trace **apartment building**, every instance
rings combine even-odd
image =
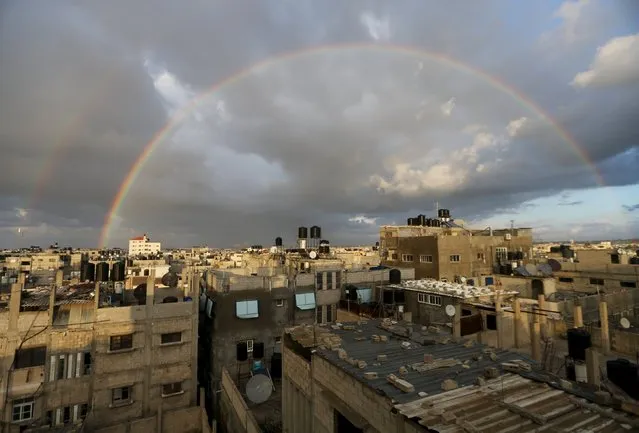
[[[145,292],[111,292],[99,283],[70,286],[59,285],[55,290],[45,287],[23,291],[24,279],[13,285],[8,307],[0,310],[0,342],[2,371],[0,397],[3,410],[1,418],[4,432],[47,431],[54,428],[66,431],[92,431],[104,433],[145,432],[209,432],[203,411],[197,404],[197,319],[198,299],[175,289],[156,287],[150,275]]]
[[[380,251],[383,265],[394,267],[415,267],[415,278],[431,278],[452,281],[463,277],[478,285],[490,285],[494,282],[492,276],[500,265],[517,260],[524,260],[532,257],[532,229],[526,228],[472,230],[456,226],[443,224],[439,226],[381,226],[380,231]]]
[[[147,256],[156,254],[161,251],[161,242],[151,242],[148,236],[145,234],[142,236],[136,237],[129,239],[128,254],[131,256]]]
[[[559,379],[539,369],[539,365],[515,352],[490,348],[470,341],[453,341],[448,337],[429,333],[427,346],[423,344],[425,335],[422,327],[403,322],[377,321],[360,321],[329,329],[322,327],[300,326],[286,331],[283,343],[282,415],[284,432],[333,433],[501,432],[526,431],[633,431],[639,427],[639,417],[629,405],[614,408],[611,395],[594,387]],[[598,372],[597,362],[592,358],[588,371]],[[598,376],[593,374],[588,376],[594,382]]]

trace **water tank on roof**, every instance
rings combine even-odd
[[[584,329],[580,328],[572,328],[567,331],[568,347],[569,356],[576,361],[585,361],[586,357],[585,351],[592,346],[591,337],[590,333]]]
[[[302,226],[298,228],[298,239],[307,239],[308,237],[308,228]]]
[[[95,277],[96,281],[103,282],[107,282],[109,279],[109,264],[106,262],[99,262],[96,266],[96,275]]]
[[[635,364],[626,359],[608,360],[607,363],[607,375],[609,380],[618,386],[623,390],[631,397],[639,400],[639,367]]]
[[[119,262],[115,262],[112,267],[111,272],[111,280],[115,282],[120,281],[124,281],[125,279],[125,264],[124,260]]]
[[[437,219],[433,219],[432,222],[432,227],[441,227],[441,221]]]
[[[80,268],[80,280],[84,282],[86,281],[90,281],[91,282],[95,281],[95,276],[96,268],[94,263],[88,262],[82,262]]]
[[[401,271],[398,269],[391,269],[389,272],[389,284],[401,284]]]
[[[317,226],[312,226],[310,229],[310,238],[315,239],[320,239],[321,237],[321,227]]]
[[[417,216],[418,221],[418,225],[422,226],[426,226],[426,215],[422,214],[421,214]]]
[[[283,245],[283,241],[281,237],[276,237],[275,242],[275,246],[280,247]]]

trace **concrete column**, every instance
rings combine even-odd
[[[514,339],[515,348],[520,348],[522,344],[521,339],[521,307],[519,298],[516,298],[513,303],[514,317],[513,325]]]
[[[539,317],[541,333],[541,338],[544,339],[548,338],[547,321],[544,310],[546,309],[545,300],[545,295],[541,293],[538,297],[538,307],[540,315],[537,317]]]
[[[601,346],[603,354],[608,354],[610,351],[610,344],[609,329],[608,318],[607,301],[600,301],[599,306],[599,312],[601,324]]]
[[[588,384],[598,387],[600,386],[600,362],[599,355],[593,347],[586,349],[586,358],[587,378]]]
[[[584,326],[583,321],[583,316],[582,309],[581,305],[579,305],[575,303],[574,306],[573,314],[574,318],[574,327],[577,328],[581,328]]]
[[[58,288],[62,287],[63,283],[63,271],[60,269],[56,271],[55,280],[55,287]]]
[[[150,269],[147,277],[146,286],[146,305],[151,307],[154,303],[155,276],[155,269]]]
[[[537,318],[532,325],[531,336],[531,354],[533,359],[538,362],[541,362],[541,358],[540,335],[540,324]]]
[[[20,312],[21,300],[22,286],[20,282],[11,284],[11,295],[9,303],[9,318],[8,331],[18,331],[18,321]]]
[[[455,302],[455,315],[453,318],[453,336],[455,341],[459,341],[461,338],[461,306],[459,302]]]
[[[48,310],[49,318],[48,322],[49,326],[52,326],[54,321],[55,304],[56,296],[56,292],[57,284],[51,286],[49,298],[49,306]]]
[[[495,304],[496,321],[497,333],[497,348],[503,348],[504,344],[503,325],[503,314],[501,304],[502,294],[500,290],[496,295]]]

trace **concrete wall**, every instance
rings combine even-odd
[[[617,264],[583,263],[580,258],[580,263],[562,263],[562,269],[553,275],[559,280],[557,286],[558,290],[573,291],[592,293],[599,291],[612,292],[633,287],[623,287],[622,283],[627,286],[629,284],[639,288],[639,265]],[[603,280],[603,285],[592,284],[591,279]]]
[[[583,296],[575,300],[569,300],[556,302],[556,309],[572,323],[575,302],[582,306],[584,324],[599,322],[599,302],[603,299],[608,303],[608,313],[611,318],[611,325],[614,320],[618,321],[621,317],[627,317],[631,318],[639,316],[639,289],[630,289],[611,294]]]
[[[618,353],[630,356],[634,358],[639,352],[639,333],[631,332],[621,329],[610,329],[610,347],[613,352],[618,352]],[[591,335],[593,347],[601,347],[601,328],[590,326],[587,328]]]
[[[220,410],[225,433],[262,433],[255,418],[249,409],[241,394],[235,385],[228,371],[223,368],[221,377]]]

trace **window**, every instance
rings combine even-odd
[[[611,254],[611,263],[614,264],[619,264],[620,262],[620,258],[619,254]]]
[[[402,261],[405,262],[413,262],[414,260],[413,255],[411,254],[402,254]]]
[[[442,305],[442,301],[441,296],[424,293],[418,293],[418,302],[431,305],[440,306]]]
[[[337,289],[341,289],[342,285],[342,272],[340,271],[336,271],[335,276],[336,276],[335,287]]]
[[[497,262],[498,261],[506,261],[508,257],[507,252],[507,248],[505,247],[496,247],[495,249]]]
[[[327,280],[326,278],[327,284],[327,290],[331,290],[334,289],[333,282],[333,272],[327,272],[326,274]]]
[[[431,263],[433,262],[433,258],[432,255],[420,255],[419,257],[419,261],[422,263]]]
[[[61,380],[65,378],[66,364],[66,355],[60,355],[58,361],[56,377],[56,380]]]
[[[110,344],[109,351],[117,351],[121,350],[130,349],[133,347],[133,334],[126,334],[128,335],[110,336]]]
[[[91,353],[86,351],[83,355],[83,375],[90,375],[91,373],[92,360]]]
[[[460,256],[461,255],[450,255],[450,262],[453,263],[459,263],[461,261]]]
[[[275,337],[275,344],[280,344],[281,342],[282,337],[278,336],[279,337]]]
[[[334,304],[326,306],[326,322],[329,323],[333,322],[335,319],[336,308],[336,304]]]
[[[112,405],[121,405],[126,404],[131,402],[132,396],[132,387],[130,386],[123,387],[117,388],[112,389]]]
[[[167,333],[161,334],[161,344],[165,344],[178,343],[182,341],[182,333],[180,332],[174,332],[172,333]]]
[[[477,252],[477,260],[481,261],[485,260],[485,256],[483,252],[479,252],[478,254]]]
[[[323,278],[324,273],[318,272],[316,274],[316,286],[317,290],[321,290],[324,289]]]
[[[87,404],[81,404],[79,410],[79,418],[80,420],[84,420],[88,414],[89,410],[89,405]]]
[[[245,301],[236,301],[236,316],[241,319],[246,319],[255,318],[259,317],[258,306],[258,300],[247,300]]]
[[[182,382],[177,382],[173,383],[167,384],[162,385],[162,396],[164,397],[178,394],[182,392]]]
[[[397,260],[398,258],[398,254],[396,253],[392,253],[391,256],[391,260]]]
[[[566,283],[573,283],[573,278],[569,277],[559,277],[559,282]]]
[[[18,369],[34,367],[39,366],[44,366],[46,361],[46,346],[39,346],[41,347],[36,347],[24,349],[20,349],[16,350],[14,364],[15,362],[15,368]]]
[[[590,278],[589,282],[590,282],[591,285],[600,285],[600,286],[604,285],[604,281],[603,279],[595,278]]]
[[[620,281],[620,286],[626,288],[635,288],[637,287],[637,283],[633,281]]]
[[[316,304],[315,303],[315,293],[312,292],[310,293],[295,294],[296,302],[296,306],[301,310],[307,310],[314,309]]]
[[[283,299],[280,299],[276,300],[276,306],[279,307],[283,307],[284,305],[284,301]]]
[[[253,352],[254,344],[254,340],[250,339],[251,340],[246,340],[246,345],[248,354]]]
[[[33,418],[34,406],[34,399],[32,398],[15,399],[13,403],[12,416],[12,422],[20,422],[29,420]]]
[[[317,324],[322,324],[323,322],[323,306],[318,306],[316,309],[316,319],[315,319]]]

